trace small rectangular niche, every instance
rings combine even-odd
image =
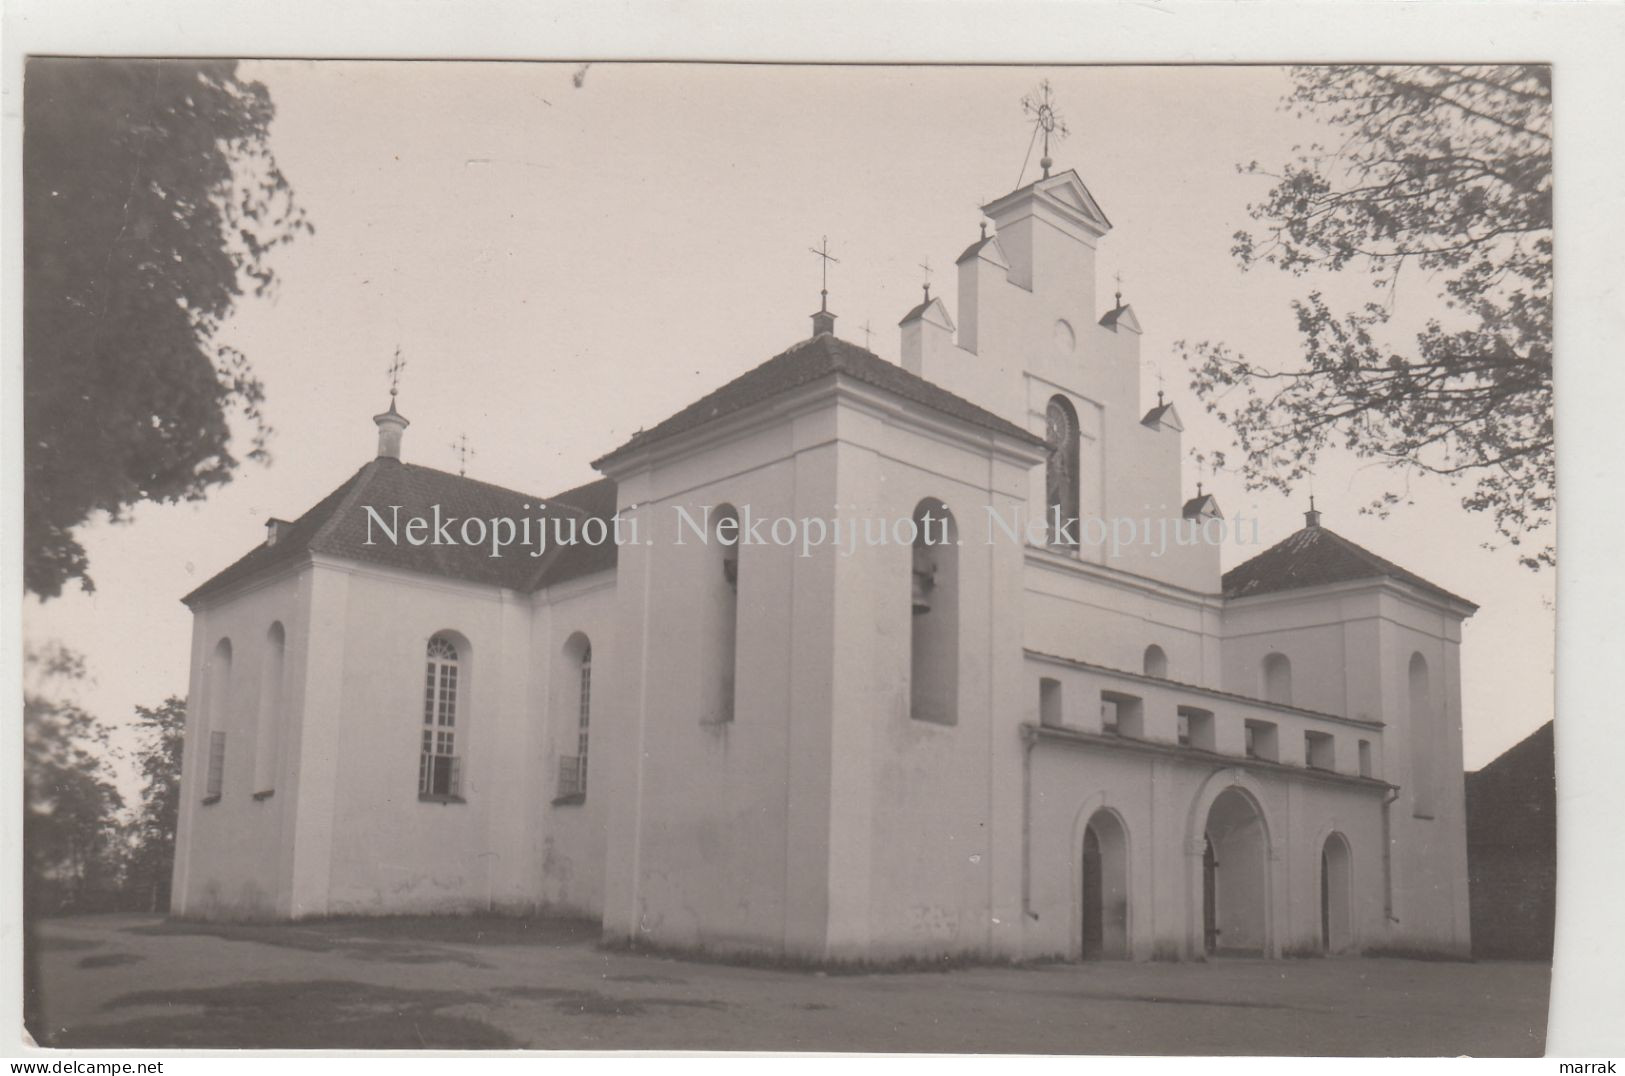
[[[1143,702],[1139,697],[1108,690],[1101,692],[1102,731],[1107,734],[1133,738],[1143,738]]]
[[[1271,761],[1279,761],[1278,728],[1275,722],[1248,719],[1244,723],[1245,755],[1250,758]]]
[[[1040,722],[1042,726],[1054,728],[1062,726],[1062,685],[1057,679],[1042,677],[1039,682],[1039,706]]]
[[[1314,731],[1305,731],[1305,755],[1306,765],[1311,768],[1330,771],[1335,769],[1335,738],[1330,734]]]
[[[1178,733],[1180,745],[1207,751],[1216,751],[1215,717],[1211,711],[1191,706],[1180,706],[1177,711]]]
[[[1372,750],[1371,741],[1361,739],[1358,743],[1358,756],[1359,776],[1369,778],[1373,776]]]

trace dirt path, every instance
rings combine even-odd
[[[1432,963],[1397,960],[1227,960],[1204,964],[1093,964],[889,974],[825,975],[669,960],[597,949],[591,926],[535,920],[391,920],[241,927],[171,924],[152,917],[106,916],[51,921],[42,930],[46,1014],[59,1046],[114,1047],[613,1049],[1162,1054],[1536,1055],[1544,1042],[1549,969],[1520,963]]]

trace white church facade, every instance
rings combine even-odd
[[[1182,426],[1172,405],[1140,401],[1139,323],[1126,305],[1095,311],[1095,249],[1111,224],[1072,171],[1025,186],[984,207],[995,228],[960,255],[954,307],[929,297],[903,320],[900,366],[835,336],[833,315],[814,315],[814,334],[598,459],[599,482],[538,498],[407,462],[395,405],[379,417],[379,455],[297,520],[269,524],[266,541],[188,596],[195,628],[172,911],[179,916],[265,918],[552,908],[600,918],[607,941],[836,961],[926,956],[1200,959],[1207,954],[1469,949],[1458,644],[1472,605],[1324,528],[1312,510],[1303,529],[1222,575],[1217,546],[1199,541],[1110,545],[1052,531],[1010,536],[993,519],[1149,519],[1171,536],[1223,521],[1212,498],[1181,491]],[[618,517],[636,542],[556,545],[542,558],[380,539],[367,507],[408,516],[543,518],[584,529]],[[957,541],[822,547],[696,540],[691,518],[724,540],[743,517],[928,520]]]

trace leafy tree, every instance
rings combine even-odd
[[[93,589],[85,553],[73,531],[97,510],[119,520],[136,502],[194,500],[230,478],[238,463],[229,449],[229,413],[241,410],[254,428],[251,458],[262,459],[269,430],[259,409],[264,394],[246,355],[218,340],[218,330],[246,289],[262,295],[275,283],[269,252],[299,233],[312,231],[269,147],[268,132],[275,110],[264,85],[238,77],[236,63],[35,58],[27,64],[24,90],[24,263],[25,587],[42,598],[55,597],[69,580]]]
[[[1234,253],[1244,270],[1263,262],[1297,275],[1349,269],[1365,273],[1379,294],[1356,310],[1336,312],[1318,289],[1294,304],[1303,347],[1299,360],[1275,366],[1253,362],[1216,341],[1179,345],[1207,408],[1235,429],[1248,487],[1286,490],[1312,470],[1322,449],[1341,447],[1402,473],[1429,473],[1471,483],[1461,502],[1470,511],[1488,511],[1505,542],[1518,547],[1545,530],[1553,512],[1551,92],[1549,68],[1541,66],[1298,67],[1283,107],[1318,120],[1341,138],[1335,151],[1312,145],[1275,173],[1252,162],[1242,172],[1269,176],[1275,181],[1264,200],[1248,208],[1260,230],[1237,232]],[[1397,283],[1407,266],[1437,288],[1445,308],[1407,343],[1385,339]],[[1532,569],[1553,562],[1550,542],[1519,557]],[[1390,488],[1365,509],[1383,514],[1404,496]],[[1226,400],[1239,387],[1240,403]]]
[[[108,905],[118,883],[120,829],[117,816],[124,803],[106,767],[107,733],[94,717],[75,704],[47,697],[54,688],[83,678],[83,659],[57,645],[25,655],[34,684],[24,696],[24,834],[27,871],[36,901],[32,910],[37,914],[67,912]]]
[[[140,770],[145,780],[141,806],[135,821],[128,881],[132,897],[144,910],[162,911],[168,908],[171,872],[174,860],[186,713],[186,699],[172,695],[156,708],[136,706],[136,713],[146,741],[139,756]]]

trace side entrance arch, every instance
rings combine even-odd
[[[1325,839],[1320,858],[1320,934],[1322,950],[1330,955],[1348,950],[1353,942],[1350,910],[1352,874],[1351,852],[1347,841],[1341,833],[1333,832]]]
[[[1084,960],[1125,959],[1129,954],[1128,877],[1127,834],[1122,822],[1114,812],[1103,808],[1093,812],[1084,830],[1081,863],[1081,955]]]

